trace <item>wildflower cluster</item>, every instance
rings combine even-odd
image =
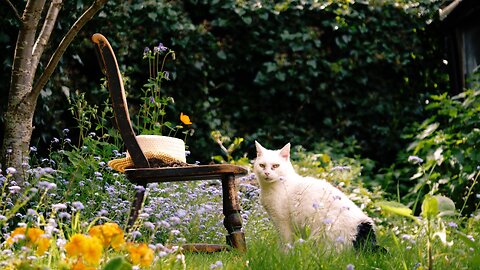
[[[162,95],[161,88],[163,80],[170,80],[170,72],[164,70],[167,58],[171,57],[172,60],[175,60],[175,52],[172,50],[159,43],[159,45],[154,47],[152,51],[147,46],[144,50],[143,58],[148,60],[149,66],[149,77],[147,82],[144,86],[144,98],[143,96],[144,103],[140,109],[139,114],[140,115],[139,120],[142,119],[138,126],[141,134],[148,134],[174,136],[175,137],[178,131],[184,128],[183,125],[188,126],[193,125],[188,115],[181,113],[179,119],[182,124],[175,124],[165,119],[167,107],[175,102],[173,98],[174,97]],[[193,129],[189,129],[182,132],[186,137],[193,134]]]
[[[72,235],[69,241],[65,246],[67,258],[72,262],[72,269],[81,269],[80,266],[91,267],[97,267],[101,261],[103,253],[111,248],[117,252],[127,251],[129,259],[132,264],[147,267],[152,264],[155,252],[144,243],[139,244],[125,241],[123,230],[115,223],[104,223],[106,224],[94,226],[89,230],[88,235],[80,234],[76,234]]]
[[[16,245],[25,247],[36,250],[36,254],[40,256],[44,254],[48,249],[50,245],[51,240],[49,238],[42,229],[34,227],[26,228],[28,227],[18,227],[9,235],[11,236],[7,239],[7,243],[11,246]]]

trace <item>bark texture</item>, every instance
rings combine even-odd
[[[17,16],[20,21],[20,27],[18,33],[10,84],[7,110],[5,114],[5,133],[0,152],[0,165],[5,168],[12,167],[21,172],[22,164],[28,160],[30,143],[33,129],[33,118],[39,94],[50,78],[64,52],[84,25],[98,12],[108,0],[95,0],[92,4],[78,19],[71,27],[49,59],[44,71],[36,77],[36,71],[54,28],[57,19],[59,15],[63,0],[49,0],[50,5],[40,29],[40,22],[42,18],[42,13],[47,1],[43,0],[28,0],[26,4],[21,17]],[[14,177],[18,184],[23,184],[23,174],[19,173]],[[13,14],[19,14],[14,6],[7,0],[13,10]]]

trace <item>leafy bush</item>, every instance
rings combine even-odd
[[[78,89],[86,93],[87,100],[94,102],[108,99],[108,94],[97,87],[100,75],[89,37],[96,32],[103,32],[111,42],[116,52],[121,68],[129,79],[127,86],[133,115],[139,110],[142,102],[142,87],[147,78],[144,72],[147,68],[141,60],[144,46],[157,45],[159,41],[167,43],[177,52],[175,65],[166,66],[173,80],[162,86],[165,94],[176,99],[176,108],[166,108],[176,115],[183,111],[191,113],[196,133],[190,142],[193,159],[209,160],[217,148],[210,138],[210,130],[222,130],[228,136],[240,136],[246,139],[243,150],[253,152],[252,143],[254,139],[280,144],[290,141],[294,144],[303,143],[308,149],[321,138],[342,140],[354,136],[358,141],[363,155],[385,164],[392,161],[396,151],[405,145],[398,138],[406,124],[420,119],[422,101],[429,93],[435,93],[446,85],[445,68],[442,63],[442,40],[437,30],[437,21],[433,20],[440,1],[374,1],[287,1],[281,2],[203,1],[175,1],[109,2],[97,17],[85,27],[65,56],[55,77],[42,93],[35,124],[44,128],[35,130],[34,142],[39,148],[38,139],[48,145],[50,134],[60,133],[65,126],[70,127],[73,140],[77,132],[74,121],[69,120],[64,125],[66,107],[62,93],[68,95]],[[62,14],[78,14],[85,6],[77,0],[64,3]],[[0,42],[11,44],[15,37],[11,19],[5,14],[6,36],[0,36]],[[58,31],[64,31],[70,17],[63,17]],[[0,92],[7,93],[6,85],[1,85]],[[58,127],[50,127],[49,123],[58,123]]]
[[[405,201],[413,202],[412,198],[419,198],[429,192],[449,195],[454,201],[463,214],[468,214],[473,212],[480,193],[479,177],[480,171],[480,151],[478,147],[480,143],[480,90],[469,90],[451,97],[446,93],[432,96],[426,108],[431,116],[417,126],[415,132],[405,137],[413,140],[405,154],[401,155],[402,160],[407,161],[407,156],[411,154],[410,160],[418,162],[418,168],[415,174],[411,173],[412,177],[408,179],[400,179],[403,188],[409,188]],[[403,176],[409,175],[408,170],[403,172]]]

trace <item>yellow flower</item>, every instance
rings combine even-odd
[[[16,238],[15,236],[21,235],[25,236],[25,234],[26,228],[22,227],[18,227],[9,235],[11,236],[7,239],[7,243],[10,245],[14,244],[16,242]]]
[[[83,253],[83,257],[88,264],[96,265],[99,263],[102,256],[103,248],[101,242],[97,238],[93,237],[89,237],[89,242]]]
[[[186,115],[182,113],[180,115],[180,119],[183,124],[187,125],[191,125],[192,123],[188,115]]]
[[[89,234],[94,237],[98,238],[102,243],[105,248],[107,248],[111,245],[114,250],[118,251],[125,242],[124,233],[120,227],[115,223],[106,223],[102,225],[93,226],[89,231]]]
[[[138,244],[129,243],[127,249],[129,253],[131,261],[134,265],[139,265],[143,267],[147,267],[150,266],[153,260],[154,256],[154,251],[150,248],[144,243]]]
[[[67,257],[76,257],[81,255],[85,245],[86,245],[86,236],[81,234],[74,234],[70,239],[68,243],[65,245],[65,249],[67,254]]]
[[[28,247],[37,247],[36,254],[40,256],[44,254],[46,250],[50,247],[50,239],[43,235],[46,233],[41,229],[32,227],[33,228],[29,228],[19,227],[13,231],[8,239],[7,238],[7,242],[10,246],[16,242],[15,237],[19,235],[24,235],[26,240],[25,245]]]
[[[97,269],[95,267],[87,266],[80,260],[77,261],[77,262],[73,264],[71,270],[93,270]]]
[[[69,241],[65,246],[66,251],[67,253],[67,257],[80,257],[84,259],[87,263],[93,265],[97,265],[100,261],[102,255],[103,249],[102,243],[98,238],[84,235],[82,234],[74,234]]]

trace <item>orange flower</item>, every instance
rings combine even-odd
[[[187,125],[191,125],[192,123],[188,115],[186,115],[182,113],[180,115],[180,119],[183,124]]]
[[[78,260],[77,262],[73,264],[71,270],[93,270],[97,269],[95,267],[87,266],[84,264],[83,264],[82,260]]]
[[[40,256],[44,254],[46,250],[50,247],[50,239],[43,235],[46,233],[41,229],[32,227],[32,228],[17,227],[11,234],[7,241],[8,245],[13,245],[16,241],[16,236],[23,235],[25,236],[26,244],[24,244],[28,247],[37,247],[36,254]]]
[[[80,257],[84,259],[87,263],[93,265],[97,265],[100,261],[102,255],[103,249],[102,243],[98,238],[84,235],[82,234],[74,234],[69,241],[65,246],[66,251],[67,253],[67,257]]]
[[[21,235],[25,236],[25,234],[26,228],[22,227],[18,227],[9,235],[11,236],[7,239],[7,243],[10,245],[14,244],[16,241],[16,240],[20,234]],[[16,237],[17,235],[17,238]]]
[[[154,256],[154,251],[150,248],[144,243],[138,244],[129,243],[127,249],[129,253],[131,260],[131,262],[135,265],[139,265],[145,267],[146,267],[150,266],[153,260]]]
[[[105,248],[107,248],[111,245],[114,250],[118,251],[125,242],[124,233],[120,227],[115,223],[106,223],[102,225],[93,226],[89,231],[89,234],[94,237],[98,238],[102,243]]]

